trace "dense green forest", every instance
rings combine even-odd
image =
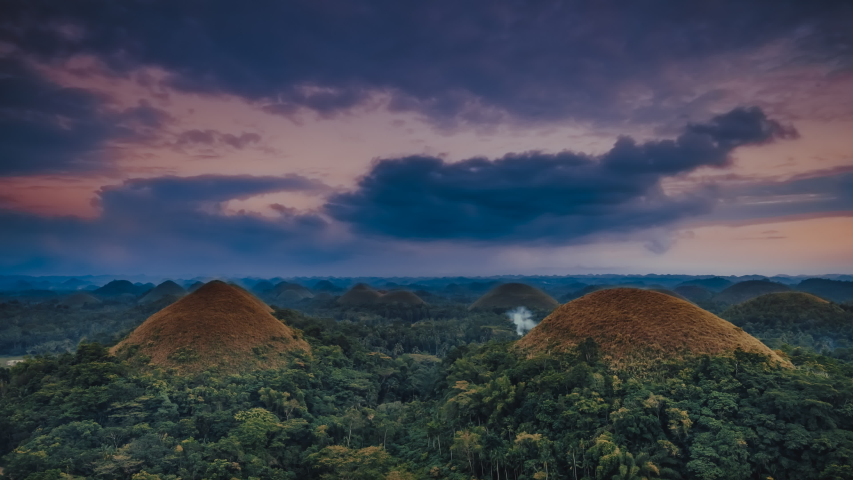
[[[277,316],[302,331],[313,353],[296,355],[288,368],[227,375],[212,370],[189,376],[140,366],[123,358],[112,357],[100,344],[81,344],[74,353],[35,357],[10,369],[0,369],[0,450],[5,478],[19,480],[74,478],[109,479],[461,479],[853,479],[853,366],[800,348],[786,352],[798,369],[781,368],[758,355],[739,353],[730,358],[706,357],[660,365],[640,376],[612,369],[598,358],[595,342],[590,341],[564,354],[529,357],[515,350],[511,322],[492,312],[419,321],[391,320],[339,321],[304,315],[291,310],[277,310]],[[370,317],[371,311],[351,311],[352,316]]]

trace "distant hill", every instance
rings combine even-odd
[[[196,281],[187,287],[187,291],[190,293],[194,292],[202,286],[204,285],[204,283],[200,281]]]
[[[830,327],[853,326],[853,315],[834,304],[808,293],[798,292],[784,292],[767,294],[733,306],[724,311],[721,316],[736,325],[742,326],[750,323],[759,324],[766,327],[797,330]]]
[[[676,287],[685,286],[699,286],[715,292],[719,292],[733,285],[734,283],[727,279],[720,277],[712,277],[712,278],[688,280],[677,285]]]
[[[379,303],[389,304],[394,303],[408,305],[424,305],[426,302],[413,292],[401,290],[389,292],[381,296],[378,300]]]
[[[338,286],[327,280],[321,280],[316,283],[313,288],[313,291],[320,292],[330,292],[330,293],[343,291],[344,289]]]
[[[562,350],[579,345],[588,338],[594,339],[604,357],[618,366],[650,365],[661,359],[678,358],[688,355],[721,354],[739,349],[764,354],[781,363],[787,363],[765,345],[736,326],[686,301],[654,291],[629,288],[616,288],[592,293],[561,306],[542,321],[517,343],[519,347],[535,351]]]
[[[167,298],[174,300],[182,297],[187,294],[186,290],[171,280],[167,280],[157,286],[142,297],[139,301],[141,303],[151,303],[160,301]]]
[[[254,285],[251,289],[251,291],[257,294],[262,295],[266,294],[273,290],[275,286],[271,281],[262,280]]]
[[[124,340],[110,350],[115,354],[142,355],[150,359],[150,364],[165,367],[173,367],[183,372],[193,372],[215,367],[227,372],[238,372],[247,370],[279,367],[288,363],[289,353],[295,351],[310,351],[310,347],[293,330],[271,315],[264,304],[244,290],[220,281],[212,281],[150,317]]]
[[[571,301],[593,292],[606,289],[619,288],[615,285],[607,284],[601,285],[587,285],[576,291],[570,292],[560,297],[560,301],[564,303]]]
[[[102,297],[118,297],[122,295],[130,295],[134,296],[142,294],[150,288],[149,286],[141,285],[135,285],[129,281],[125,280],[114,280],[92,292],[95,294]]]
[[[797,290],[810,293],[829,300],[839,303],[843,303],[853,300],[853,281],[844,281],[816,278],[812,278],[801,281],[796,287]]]
[[[702,302],[710,300],[714,296],[714,292],[705,287],[698,285],[682,285],[674,288],[674,292],[693,302]]]
[[[371,287],[363,283],[359,283],[343,294],[337,301],[338,304],[349,306],[376,304],[381,296],[381,294]]]
[[[309,290],[303,286],[295,283],[280,282],[267,294],[276,300],[287,302],[296,302],[305,299],[309,299],[314,297],[314,294]]]
[[[737,304],[765,294],[791,291],[792,290],[789,286],[767,280],[751,280],[742,282],[736,283],[714,296],[713,301],[729,304]]]
[[[522,306],[529,309],[542,310],[551,310],[559,306],[559,303],[548,294],[534,287],[520,283],[507,283],[496,286],[471,305],[468,309],[486,309],[503,308],[510,309]]]
[[[71,308],[81,308],[81,307],[98,305],[102,303],[99,299],[87,293],[79,292],[72,295],[60,302],[58,305]]]

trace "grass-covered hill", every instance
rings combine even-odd
[[[660,292],[629,288],[615,288],[592,293],[561,306],[529,332],[518,344],[521,348],[537,352],[562,351],[576,347],[589,338],[595,341],[604,356],[615,364],[628,367],[645,366],[661,359],[682,358],[688,355],[717,355],[741,350],[765,355],[781,363],[787,363],[762,343],[736,326],[686,301]]]
[[[510,309],[518,307],[524,307],[533,310],[551,310],[559,306],[559,302],[546,293],[539,289],[532,286],[520,283],[505,283],[497,286],[486,293],[470,306],[471,310],[480,309]]]
[[[244,371],[248,369],[272,368],[286,364],[292,350],[306,351],[310,348],[294,331],[271,315],[267,306],[246,291],[219,281],[212,281],[153,315],[131,333],[128,337],[113,348],[112,352],[139,358],[141,362],[164,367],[173,367],[183,371],[198,371],[215,366],[225,371]]]

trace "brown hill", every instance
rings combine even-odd
[[[551,310],[559,306],[559,302],[546,293],[534,287],[525,284],[517,283],[506,283],[495,287],[484,295],[470,306],[468,310],[479,309],[484,309],[503,308],[510,309],[522,306],[530,309],[541,310]]]
[[[409,305],[423,305],[425,304],[424,300],[414,293],[409,291],[400,290],[398,291],[392,291],[381,296],[378,300],[379,303],[387,304],[394,303]]]
[[[244,371],[250,369],[274,368],[286,364],[290,351],[309,351],[310,347],[294,331],[270,314],[267,306],[243,289],[217,281],[212,281],[155,314],[150,317],[124,340],[110,350],[114,353],[124,352],[133,353],[133,347],[138,347],[138,353],[147,356],[153,365],[172,367],[184,372],[198,371],[214,366],[228,372]]]
[[[171,280],[167,280],[156,287],[142,297],[139,301],[141,303],[149,303],[156,302],[168,297],[175,300],[187,294],[186,290]]]
[[[80,308],[86,306],[91,306],[101,304],[101,300],[87,293],[81,292],[72,295],[60,302],[59,305],[71,308]]]
[[[648,365],[660,360],[688,355],[715,355],[740,350],[765,354],[779,362],[788,363],[762,343],[732,324],[686,301],[658,292],[629,288],[619,288],[595,292],[563,305],[552,313],[517,343],[521,347],[535,351],[562,350],[575,346],[587,338],[595,339],[604,358],[619,366]]]
[[[337,303],[349,306],[373,304],[377,303],[381,295],[380,293],[369,286],[360,282],[338,298]]]

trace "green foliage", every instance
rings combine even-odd
[[[212,370],[185,377],[163,370],[138,370],[97,344],[81,344],[74,353],[34,357],[8,370],[0,370],[0,462],[7,480],[72,478],[146,480],[209,479],[512,479],[596,480],[627,479],[853,479],[853,365],[803,348],[785,348],[796,369],[779,368],[759,355],[739,353],[729,358],[705,357],[662,364],[642,376],[612,369],[600,360],[595,342],[584,340],[576,350],[563,354],[528,357],[515,351],[513,342],[484,331],[483,326],[497,326],[503,320],[488,312],[408,323],[388,319],[363,321],[320,319],[281,309],[278,315],[302,330],[313,351],[284,368],[227,375]]]

